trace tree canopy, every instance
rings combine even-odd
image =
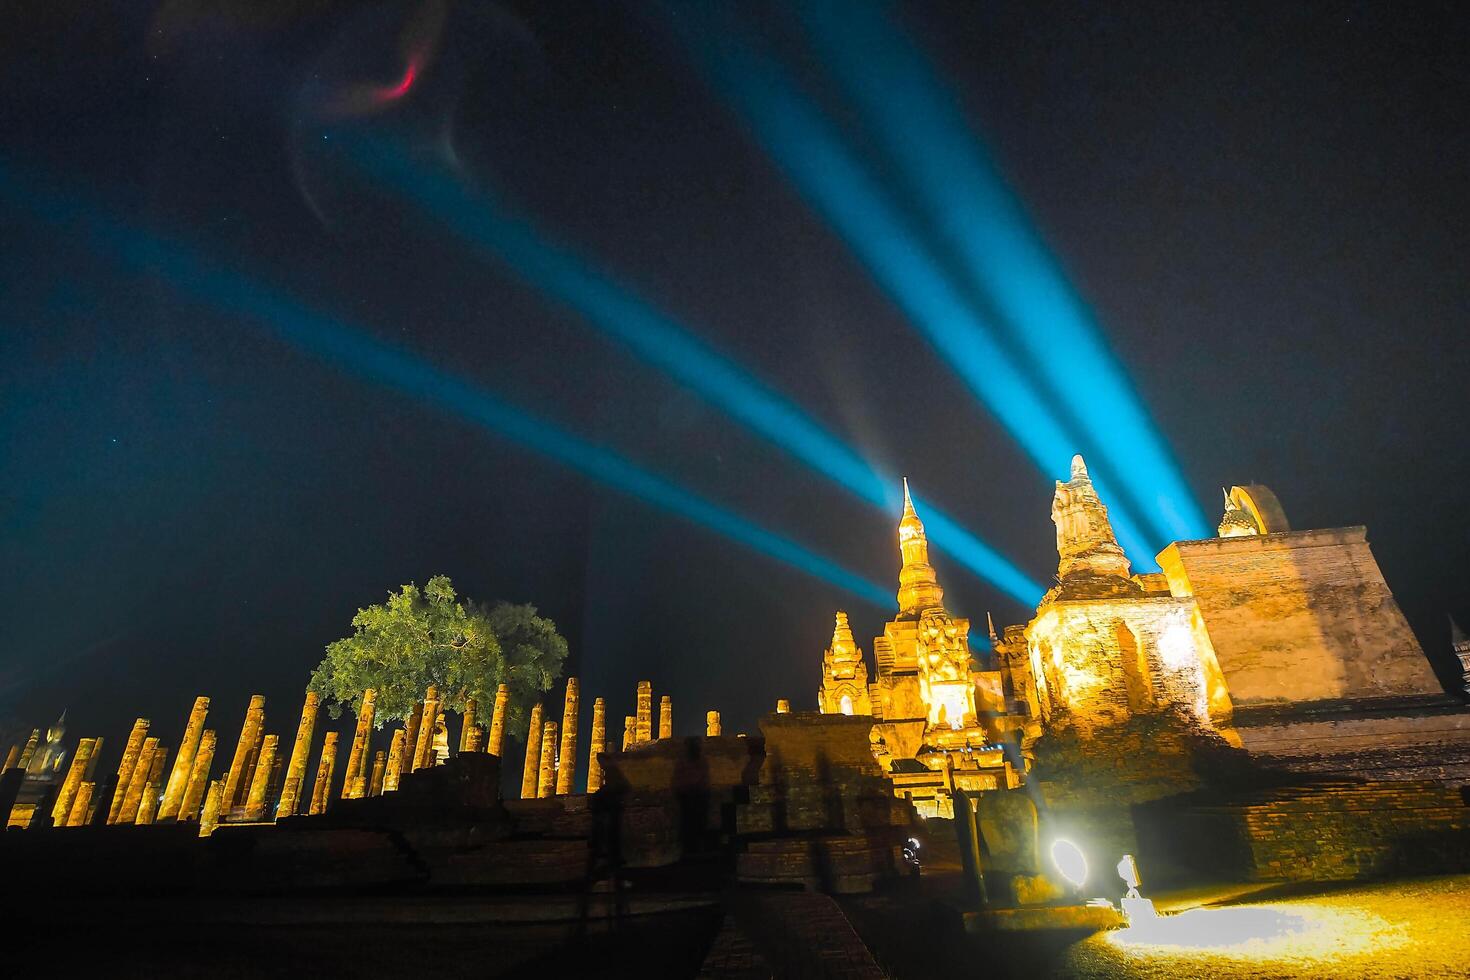
[[[506,717],[506,733],[522,736],[530,706],[549,690],[561,674],[568,646],[551,620],[538,616],[534,605],[497,602],[488,608],[458,597],[448,576],[436,575],[421,589],[412,582],[389,594],[386,602],[359,609],[352,621],[353,633],[328,645],[323,659],[313,673],[307,689],[321,694],[332,717],[339,717],[345,707],[355,710],[365,689],[376,689],[375,725],[406,718],[430,684],[437,686],[443,707],[461,712],[468,698],[477,698],[487,724],[499,683],[508,683],[511,692]]]

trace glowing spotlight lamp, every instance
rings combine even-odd
[[[1124,882],[1128,890],[1121,902],[1122,910],[1130,923],[1158,918],[1158,914],[1152,901],[1141,896],[1138,890],[1140,880],[1135,860],[1132,855],[1125,854],[1116,867],[1118,875]]]
[[[1080,891],[1088,878],[1088,866],[1085,856],[1079,847],[1072,842],[1064,839],[1057,839],[1051,844],[1050,853],[1052,860],[1060,875],[1076,889]]]

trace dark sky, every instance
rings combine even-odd
[[[895,526],[602,336],[585,321],[381,194],[342,180],[320,157],[320,106],[335,93],[396,82],[420,38],[438,39],[408,94],[354,123],[451,145],[472,174],[888,469],[900,473],[1044,582],[1055,568],[1049,481],[1015,446],[652,23],[648,7],[556,1],[454,6],[438,32],[422,4],[7,4],[0,20],[0,162],[45,175],[114,219],[172,238],[477,383],[883,583],[896,582]],[[8,607],[0,623],[0,714],[8,731],[72,710],[73,734],[123,737],[131,717],[148,714],[172,742],[196,693],[214,697],[212,723],[233,740],[248,695],[266,693],[272,730],[290,730],[309,671],[356,610],[400,583],[444,572],[469,596],[533,602],[564,629],[585,697],[607,696],[613,718],[630,711],[638,678],[673,696],[679,731],[694,732],[711,706],[742,730],[779,697],[810,703],[835,607],[848,608],[865,652],[889,612],[534,455],[467,421],[282,343],[249,320],[117,263],[6,196],[0,200],[0,572]],[[1421,641],[1447,672],[1446,613],[1470,619],[1467,423],[1470,216],[1470,29],[1457,4],[1042,5],[962,3],[904,7],[901,20],[937,64],[1107,334],[1211,520],[1223,485],[1257,480],[1274,488],[1297,528],[1366,524],[1380,563]],[[1027,611],[939,555],[936,562],[955,613],[1021,623]],[[789,32],[780,13],[749,8],[773,37]]]

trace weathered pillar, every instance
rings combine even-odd
[[[405,748],[401,772],[411,772],[425,705],[423,701],[416,702],[408,719],[405,723]]]
[[[265,699],[264,695],[253,695],[250,700],[232,761],[225,778],[220,812],[228,814],[248,791],[248,767],[262,735]]]
[[[604,699],[599,697],[594,700],[593,709],[587,780],[587,793],[592,794],[600,789],[603,779],[603,772],[599,755],[606,750],[606,708]]]
[[[661,697],[660,702],[658,729],[658,736],[660,740],[672,738],[672,707],[671,696],[666,695]]]
[[[642,744],[652,740],[652,693],[650,681],[639,681],[637,688],[635,744]]]
[[[164,784],[164,773],[169,752],[168,747],[160,744],[156,750],[147,777],[147,781],[156,784],[161,795]]]
[[[458,751],[462,753],[469,751],[468,744],[470,733],[474,730],[478,706],[478,700],[472,697],[467,699],[462,716],[462,725]]]
[[[148,737],[144,741],[135,766],[127,782],[126,789],[122,794],[123,801],[115,822],[122,824],[131,824],[135,822],[154,757],[157,753],[159,739],[155,737]]]
[[[463,751],[470,753],[477,753],[482,751],[483,747],[485,731],[483,727],[479,725],[475,725],[468,730],[465,737],[465,743]]]
[[[391,740],[387,765],[385,771],[382,792],[390,792],[397,791],[403,767],[407,737],[406,729],[395,729]]]
[[[498,687],[494,704],[491,723],[486,750],[489,754],[499,757],[503,755],[504,744],[505,722],[509,696],[509,685],[502,683]]]
[[[368,795],[373,797],[382,796],[387,754],[383,749],[375,752],[368,790]]]
[[[161,789],[158,783],[154,781],[149,781],[145,785],[136,818],[134,822],[137,826],[152,825],[155,821],[161,795]]]
[[[30,764],[39,744],[40,734],[40,729],[33,729],[33,730],[21,751],[17,764],[19,768],[27,770]]]
[[[157,818],[161,823],[176,820],[193,766],[193,761],[202,737],[203,727],[211,700],[205,696],[198,696],[195,701],[187,722],[178,753],[166,783]]]
[[[13,744],[7,754],[3,768],[0,772],[19,767],[18,763],[22,750],[21,744]]]
[[[334,775],[339,736],[338,732],[328,732],[325,737],[312,794],[309,815],[318,815],[325,812],[329,801],[330,787]]]
[[[79,785],[64,821],[57,826],[74,827],[85,826],[95,786],[95,782],[85,781]]]
[[[629,750],[634,744],[636,740],[636,716],[625,716],[624,723],[624,729],[621,746],[621,750],[625,752]]]
[[[721,724],[720,713],[716,710],[709,710],[706,716],[706,737],[715,737],[721,735]]]
[[[127,787],[135,768],[150,726],[149,719],[137,718],[131,730],[117,771],[106,823],[114,823],[122,806]]]
[[[439,704],[437,687],[431,684],[427,691],[411,768],[411,772],[432,764],[434,732],[438,718]]]
[[[278,734],[268,734],[263,737],[262,745],[252,781],[247,793],[244,816],[247,821],[256,822],[268,819],[268,795],[278,749]]]
[[[214,780],[209,785],[204,802],[199,834],[200,837],[210,837],[217,827],[223,798],[223,780]]]
[[[778,699],[776,707],[776,713],[781,714],[790,713],[790,703],[788,699]]]
[[[283,784],[278,816],[285,817],[296,815],[300,807],[300,800],[316,722],[320,707],[320,694],[310,690],[305,696],[301,716]]]
[[[366,793],[367,766],[370,755],[370,737],[375,711],[376,690],[367,688],[363,694],[352,744],[349,753],[346,771],[341,794],[342,798],[360,798]]]
[[[202,734],[199,746],[196,752],[189,779],[176,817],[178,821],[192,822],[199,818],[201,804],[208,788],[210,771],[217,744],[217,737],[214,730],[206,729]]]
[[[565,692],[560,749],[557,761],[555,795],[566,795],[572,792],[574,776],[579,722],[580,700],[579,682],[577,678],[568,678]]]
[[[540,756],[540,771],[536,794],[537,798],[543,798],[555,795],[555,784],[557,768],[557,723],[553,721],[544,722]]]
[[[536,799],[539,780],[542,737],[542,706],[538,703],[532,709],[529,722],[521,793],[521,799]]]
[[[66,826],[72,804],[91,764],[99,739],[83,738],[79,743],[60,788],[52,812],[52,825],[56,827]]]

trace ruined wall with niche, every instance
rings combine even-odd
[[[1363,527],[1344,528],[1177,542],[1160,553],[1159,560],[1174,595],[1193,598],[1198,607],[1202,628],[1227,681],[1235,704],[1435,694],[1443,692],[1391,593],[1370,550]]]

